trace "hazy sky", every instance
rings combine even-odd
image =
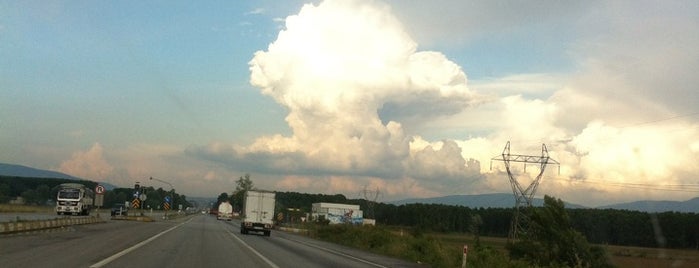
[[[54,170],[127,188],[137,181],[157,187],[168,187],[148,177],[171,182],[179,192],[189,196],[213,196],[234,190],[234,181],[248,172],[259,189],[336,194],[358,199],[363,189],[380,190],[379,201],[461,194],[511,193],[510,184],[502,162],[490,162],[510,140],[513,154],[540,155],[542,142],[561,166],[549,166],[536,195],[549,194],[571,202],[592,206],[639,199],[686,200],[699,195],[699,1],[328,1],[307,3],[303,1],[4,1],[0,0],[0,162]],[[538,170],[535,165],[513,164],[513,170],[522,184],[527,185]]]

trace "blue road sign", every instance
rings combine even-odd
[[[164,198],[165,202],[170,203],[171,199],[170,196],[167,196]]]

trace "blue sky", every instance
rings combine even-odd
[[[234,180],[248,172],[259,187],[279,191],[344,194],[354,199],[363,188],[380,189],[384,201],[415,197],[511,191],[502,167],[489,168],[491,158],[500,153],[506,141],[512,141],[513,153],[539,154],[541,143],[547,144],[552,156],[561,162],[561,173],[549,172],[540,192],[562,197],[568,201],[591,205],[638,199],[687,199],[696,196],[699,148],[697,70],[699,63],[699,5],[693,1],[580,1],[438,1],[317,1],[304,5],[304,1],[143,2],[139,1],[0,1],[0,162],[50,169],[125,187],[153,176],[172,182],[179,191],[191,196],[213,196],[234,190]],[[644,186],[644,191],[629,191],[608,182]],[[525,183],[533,174],[517,171]],[[658,190],[682,184],[684,189]]]

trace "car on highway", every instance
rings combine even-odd
[[[111,216],[127,216],[128,212],[128,208],[125,204],[121,203],[114,204],[111,209]]]

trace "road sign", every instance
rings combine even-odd
[[[163,207],[165,211],[170,210],[170,204],[168,202],[164,202],[166,203],[163,203]]]
[[[99,207],[103,206],[104,200],[104,196],[103,194],[99,194],[97,195],[96,195],[94,200],[95,204],[94,205],[98,207]]]
[[[133,195],[134,198],[138,198],[140,194],[140,192],[139,191],[135,191]]]
[[[166,203],[170,203],[171,201],[171,200],[170,196],[166,196],[164,199],[164,200]]]
[[[95,188],[95,193],[98,194],[104,194],[105,192],[105,187],[101,185],[97,185]]]
[[[145,201],[147,198],[146,194],[141,194],[140,193],[139,198],[141,201]]]
[[[140,200],[136,198],[132,201],[132,207],[137,209],[138,208],[140,207]]]

